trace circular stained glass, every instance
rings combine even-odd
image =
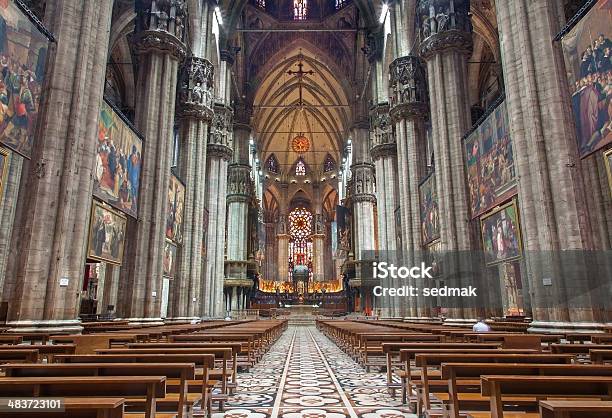
[[[292,141],[292,148],[294,152],[299,153],[304,153],[308,151],[310,147],[310,143],[308,139],[303,135],[297,135]]]
[[[289,214],[290,232],[291,236],[294,241],[302,241],[306,240],[311,233],[312,225],[312,215],[309,211],[304,208],[297,208]]]

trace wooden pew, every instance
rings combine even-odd
[[[497,343],[479,343],[475,344],[455,343],[434,343],[392,342],[393,343],[385,342],[382,345],[382,350],[386,357],[387,379],[387,386],[394,396],[395,391],[398,387],[393,382],[393,364],[405,364],[406,359],[401,360],[400,351],[403,349],[417,349],[421,348],[426,349],[447,348],[452,349],[472,349],[476,350],[481,349],[497,349],[500,345]],[[406,376],[406,370],[409,370],[409,367],[396,373],[400,378],[401,382]]]
[[[0,346],[0,352],[7,350],[34,350],[38,351],[39,355],[39,361],[46,360],[51,363],[54,355],[61,354],[74,354],[77,347],[73,344],[49,345],[33,344],[31,345],[5,346]]]
[[[588,356],[590,349],[599,349],[608,350],[612,349],[612,344],[574,344],[551,344],[550,348],[553,353],[562,354],[580,354]]]
[[[38,350],[33,349],[29,349],[5,350],[0,350],[0,364],[12,362],[37,363],[39,359],[39,354]]]
[[[146,337],[144,335],[132,334],[120,334],[106,333],[104,334],[67,335],[54,335],[49,338],[53,343],[62,342],[76,345],[76,354],[94,354],[96,349],[111,348],[112,343],[130,343],[135,342],[140,339],[145,341]]]
[[[194,363],[195,367],[201,369],[201,371],[197,371],[196,378],[188,381],[188,389],[190,393],[200,393],[203,399],[202,403],[208,408],[211,408],[212,394],[212,383],[210,379],[209,371],[214,368],[215,355],[211,354],[173,353],[167,354],[100,354],[78,355],[61,355],[55,356],[54,360],[59,363],[143,363],[147,364],[152,363]],[[168,384],[176,385],[171,378]]]
[[[221,364],[221,369],[211,369],[208,371],[210,381],[219,382],[221,386],[221,395],[213,395],[213,401],[218,401],[220,410],[223,410],[224,403],[227,401],[229,393],[228,386],[232,377],[232,371],[228,364],[232,361],[232,349],[229,347],[210,347],[206,348],[141,348],[111,349],[97,350],[97,354],[110,354],[129,355],[152,354],[156,355],[177,354],[198,354],[213,355]]]
[[[539,402],[539,410],[542,418],[610,418],[612,415],[612,401],[581,401],[574,400],[570,401],[566,400],[544,400]]]
[[[443,343],[445,344],[433,345],[429,348],[427,344],[423,344],[423,349],[415,343],[413,348],[404,348],[400,349],[400,360],[404,365],[404,369],[397,372],[401,382],[402,399],[402,403],[407,403],[407,393],[410,387],[411,380],[413,377],[411,371],[411,362],[414,361],[417,354],[480,354],[484,355],[499,354],[536,354],[537,352],[533,350],[506,350],[499,348],[488,348],[482,347],[477,343],[470,344],[462,343]],[[429,376],[434,377],[435,373]]]
[[[440,380],[441,374],[431,374],[431,368],[441,368],[443,363],[520,363],[563,364],[570,364],[574,358],[572,355],[564,355],[542,354],[538,353],[532,354],[496,354],[472,353],[464,354],[460,353],[426,354],[418,353],[415,357],[415,366],[420,368],[420,381],[413,383],[417,388],[417,411],[430,410],[430,379]]]
[[[541,364],[525,363],[521,364],[487,363],[443,363],[441,370],[441,381],[445,386],[436,388],[433,394],[448,405],[451,418],[459,418],[460,410],[486,410],[489,405],[489,399],[483,397],[478,393],[472,393],[476,390],[480,391],[480,375],[541,375],[552,376],[556,375],[567,376],[612,376],[612,366],[569,364]],[[519,403],[526,407],[531,406],[534,410],[537,406],[537,398],[530,399],[512,400],[513,404]]]
[[[383,348],[383,344],[389,342],[440,342],[441,336],[430,334],[420,334],[400,332],[396,334],[358,333],[359,340],[359,344],[357,348],[357,359],[365,368],[368,373],[371,366],[381,366],[386,365],[385,357],[385,353]]]
[[[0,334],[0,345],[15,345],[20,344],[24,341],[22,337],[18,335],[8,334]]]
[[[156,414],[156,398],[166,397],[165,376],[139,376],[81,377],[42,377],[0,378],[0,392],[5,397],[116,397],[120,396],[125,398],[134,397],[145,399],[145,407],[144,418],[161,418],[162,414]]]
[[[0,418],[38,418],[124,418],[124,408],[125,398],[75,398],[69,397],[67,398],[62,398],[63,404],[64,412],[48,412],[50,411],[38,412],[34,411],[30,412],[20,411],[19,413],[11,412],[0,412]]]
[[[178,418],[183,418],[192,414],[193,406],[202,399],[200,393],[196,396],[188,394],[187,387],[189,380],[195,379],[195,367],[194,363],[108,363],[85,363],[77,364],[54,363],[50,364],[8,364],[4,366],[6,377],[40,377],[95,376],[165,376],[167,380],[172,379],[178,380],[178,392],[171,394],[167,385],[166,398],[156,400],[158,410],[173,411],[178,413]],[[131,401],[128,403],[143,406]]]
[[[608,401],[612,399],[612,376],[518,376],[496,375],[482,375],[481,380],[481,395],[490,397],[490,418],[504,418],[503,398],[508,396],[531,397],[555,397],[576,398],[580,397],[600,399]],[[480,418],[486,416],[471,414],[476,418]]]
[[[595,344],[612,344],[612,334],[595,334],[591,335],[591,342]]]
[[[598,349],[591,349],[589,353],[590,357],[592,363],[602,364],[607,363],[612,363],[612,349],[608,350]]]

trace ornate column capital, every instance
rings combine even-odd
[[[187,8],[185,0],[137,0],[135,4],[136,19],[135,30],[135,49],[137,54],[158,53],[162,53],[170,55],[181,61],[186,57],[186,46],[184,42],[185,30],[185,23],[187,19]]]
[[[425,65],[422,59],[415,55],[408,55],[396,59],[389,65],[390,75],[391,100],[390,107],[390,116],[394,122],[405,119],[412,118],[419,118],[426,119],[428,112],[428,90],[425,71]]]
[[[228,168],[228,188],[227,190],[228,200],[246,202],[251,194],[252,188],[252,181],[250,176],[251,168],[249,165],[241,164],[230,164]]]
[[[235,61],[237,52],[239,52],[241,48],[237,47],[229,46],[230,47],[220,50],[220,57],[221,61],[225,61],[230,65],[228,66],[233,66],[233,65]]]
[[[189,117],[197,119],[210,121],[213,116],[213,89],[214,67],[210,61],[204,58],[192,56],[187,58],[181,67],[178,92],[178,111],[177,113],[179,117]]]
[[[365,36],[365,44],[362,50],[367,57],[369,63],[372,63],[378,60],[382,59],[383,55],[384,47],[384,32],[382,31],[374,32],[369,30]]]
[[[361,202],[366,201],[374,203],[376,200],[374,193],[375,178],[374,173],[374,165],[369,163],[359,163],[351,165],[352,177],[351,181],[352,201],[355,202]]]
[[[378,151],[395,149],[395,139],[389,113],[389,103],[380,103],[370,109],[370,140],[372,159],[375,160],[385,155],[390,155],[385,152],[382,153]]]
[[[315,214],[313,218],[313,228],[312,228],[314,235],[326,236],[325,235],[325,225],[324,218],[323,214]]]
[[[225,160],[229,161],[233,154],[233,112],[231,108],[221,103],[215,103],[213,106],[213,115],[208,138],[207,151],[208,155],[219,157]]]
[[[466,54],[471,54],[473,48],[472,27],[469,15],[470,7],[470,0],[419,0],[417,7],[417,22],[421,38],[420,51],[422,57],[427,60],[437,53],[449,49],[457,50]]]
[[[280,214],[278,220],[276,227],[276,234],[279,235],[287,235],[288,233],[288,215],[286,214]]]

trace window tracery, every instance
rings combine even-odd
[[[306,20],[307,16],[307,6],[308,8],[307,0],[294,0],[294,8],[293,6],[294,12],[294,20]]]

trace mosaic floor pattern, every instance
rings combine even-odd
[[[258,364],[249,371],[238,374],[238,389],[227,404],[226,411],[213,413],[213,418],[405,418],[417,418],[399,399],[391,397],[386,389],[386,377],[384,373],[376,371],[368,372],[344,353],[331,341],[314,327],[290,327]]]

